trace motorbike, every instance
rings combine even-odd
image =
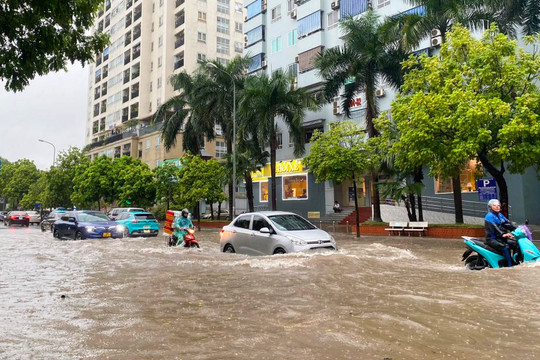
[[[468,249],[463,253],[462,261],[465,261],[465,266],[471,270],[481,270],[487,267],[495,268],[508,267],[508,261],[502,252],[496,250],[490,247],[482,240],[475,238],[466,236],[462,236]],[[512,266],[525,262],[540,261],[540,250],[533,244],[531,233],[527,226],[522,225],[511,232],[514,236],[514,239],[517,243],[517,249],[511,257],[513,262]]]
[[[184,236],[183,245],[183,247],[188,248],[200,248],[200,246],[194,235],[196,229],[188,228],[187,229],[183,229],[187,232]],[[175,235],[171,234],[168,239],[168,246],[177,246],[177,243],[178,239]]]

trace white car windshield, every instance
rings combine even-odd
[[[301,217],[296,215],[285,214],[283,215],[277,215],[269,216],[269,218],[273,223],[279,230],[287,231],[304,230],[309,230],[316,229],[316,227]]]
[[[78,213],[78,218],[80,222],[106,222],[111,220],[104,214],[96,213]]]

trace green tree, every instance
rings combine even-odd
[[[271,185],[270,193],[272,210],[276,210],[277,206],[276,193],[276,171],[277,129],[276,118],[282,119],[293,138],[295,156],[301,156],[304,152],[304,135],[302,124],[306,111],[319,109],[319,105],[314,95],[304,88],[295,88],[292,76],[279,70],[270,77],[265,73],[247,78],[242,98],[240,102],[240,110],[242,121],[241,127],[245,128],[248,134],[250,130],[259,142],[261,149],[270,147]]]
[[[27,193],[23,197],[20,203],[20,207],[23,209],[30,210],[34,209],[37,203],[41,203],[41,206],[47,205],[46,198],[47,200],[47,173],[43,171],[40,171],[40,175],[38,179],[33,183],[30,186]]]
[[[205,160],[198,156],[187,154],[182,160],[183,167],[180,169],[178,182],[179,186],[179,190],[175,197],[175,203],[190,209],[197,209],[197,217],[200,222],[200,213],[198,205],[200,200],[207,199],[210,201],[219,197],[219,193],[222,188],[222,180],[224,173],[223,168],[218,161],[213,159],[209,160]]]
[[[15,162],[6,164],[2,163],[2,169],[0,173],[1,182],[0,183],[0,191],[3,197],[7,198],[12,209],[18,208],[20,202],[29,190],[32,184],[38,180],[40,176],[40,171],[38,170],[33,162],[27,159],[22,159]]]
[[[52,167],[47,174],[47,179],[46,198],[42,199],[48,207],[70,207],[72,203],[71,198],[74,186],[74,179],[79,169],[84,170],[91,163],[82,150],[76,147],[71,147],[66,151],[60,152],[56,162],[56,166]]]
[[[172,163],[164,163],[154,169],[154,179],[156,191],[156,201],[161,202],[164,198],[166,202],[166,209],[169,210],[170,208],[171,200],[173,199],[173,195],[178,192],[178,180],[179,172],[180,168],[176,165]]]
[[[401,41],[401,34],[391,32],[379,20],[378,16],[372,9],[357,19],[348,18],[340,23],[344,33],[344,45],[324,50],[317,59],[315,63],[325,81],[325,97],[329,102],[343,91],[341,107],[349,118],[351,101],[361,95],[365,93],[366,112],[365,125],[369,137],[379,136],[373,121],[379,114],[375,92],[381,85],[382,81],[397,88],[402,82],[401,62],[407,57],[406,49]],[[375,167],[371,172],[372,181],[374,186],[372,197],[374,221],[381,221],[380,204],[378,191],[375,185],[378,183],[378,172]]]
[[[357,188],[357,178],[367,171],[373,166],[380,161],[373,148],[371,141],[367,141],[365,132],[360,126],[350,121],[343,121],[332,127],[330,130],[323,133],[316,131],[313,136],[314,140],[310,149],[310,154],[304,158],[304,164],[314,175],[317,182],[321,182],[331,180],[336,183],[340,183],[350,178],[353,182],[355,204],[357,237],[360,236],[359,215],[358,211]]]
[[[540,112],[540,94],[535,84],[540,73],[540,59],[536,51],[529,53],[517,48],[516,43],[492,28],[484,34],[482,40],[475,40],[465,28],[457,26],[449,33],[447,42],[443,45],[439,56],[430,58],[425,56],[409,59],[403,66],[408,70],[402,90],[392,105],[392,116],[400,133],[400,140],[394,144],[393,149],[398,167],[405,168],[422,164],[429,165],[431,176],[456,178],[465,162],[470,159],[476,159],[497,182],[501,202],[508,204],[508,189],[504,175],[507,166],[510,172],[521,173],[528,167],[537,165],[540,158],[540,123],[538,119]],[[460,193],[454,199],[456,207],[456,222],[463,222],[458,213],[461,191],[458,179],[454,181],[455,193]],[[525,41],[538,43],[539,38],[528,37]]]
[[[79,61],[83,64],[92,61],[96,54],[103,50],[108,41],[108,35],[97,32],[91,36],[88,31],[97,15],[98,8],[103,4],[103,0],[89,0],[85,1],[67,0],[58,0],[36,1],[25,0],[23,1],[4,1],[0,7],[0,65],[0,79],[6,80],[5,88],[9,91],[21,91],[37,75],[44,75],[50,72],[65,69],[66,63]]]
[[[112,203],[114,196],[114,180],[115,176],[113,166],[113,162],[109,157],[102,155],[96,159],[85,168],[79,167],[76,175],[73,181],[74,185],[74,191],[71,197],[72,203],[79,207],[91,207],[93,204],[97,204],[98,210],[101,210],[101,201],[103,200]]]
[[[525,35],[532,35],[540,32],[540,2],[537,0],[483,0],[480,6],[485,6],[491,16],[487,19],[494,22],[500,30],[502,32],[512,37],[516,37],[518,28],[521,28],[521,33]]]
[[[153,174],[148,165],[140,161],[140,159],[135,159],[129,156],[124,156],[114,159],[112,166],[114,177],[114,193],[111,200],[116,201],[119,206],[123,206],[127,205],[139,207],[147,207],[152,205],[154,201],[156,192]]]

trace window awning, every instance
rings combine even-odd
[[[311,120],[303,122],[302,127],[306,129],[317,128],[323,127],[324,125],[325,119],[314,119],[316,120]]]

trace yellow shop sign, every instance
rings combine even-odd
[[[296,160],[284,161],[280,161],[276,162],[276,176],[299,173],[303,172],[302,159],[294,159]],[[251,172],[252,181],[266,181],[271,175],[270,164],[266,164],[261,171]]]

